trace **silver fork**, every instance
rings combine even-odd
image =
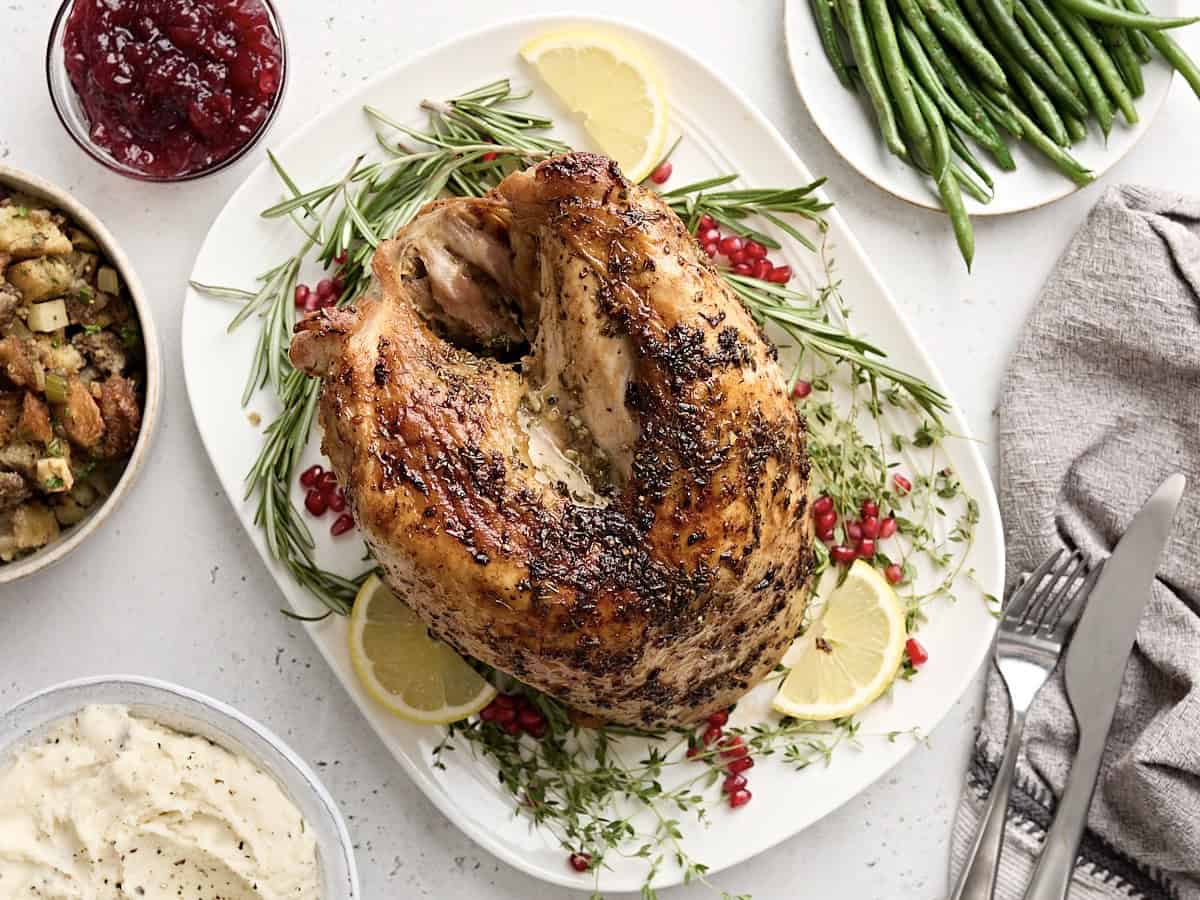
[[[1095,565],[1089,573],[1085,557],[1076,551],[1065,556],[1061,549],[1049,557],[1013,592],[1005,609],[992,653],[1010,701],[1009,731],[1001,764],[972,850],[951,896],[951,900],[991,900],[995,887],[1011,784],[1019,751],[1026,715],[1033,699],[1052,672],[1101,568]]]

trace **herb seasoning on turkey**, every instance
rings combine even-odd
[[[658,727],[695,722],[731,704],[775,667],[801,627],[813,567],[804,422],[792,401],[773,347],[676,216],[655,193],[630,184],[607,158],[574,152],[513,174],[486,196],[433,203],[374,254],[375,287],[353,308],[320,311],[298,323],[292,363],[324,378],[320,410],[324,447],[385,577],[443,640],[586,713],[617,723]],[[613,484],[603,482],[582,458],[605,461]]]

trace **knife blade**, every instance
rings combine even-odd
[[[1103,568],[1075,630],[1064,662],[1064,684],[1078,728],[1079,744],[1068,780],[1024,900],[1065,900],[1069,892],[1074,865],[1109,731],[1116,711],[1126,663],[1132,651],[1139,622],[1150,598],[1159,560],[1170,536],[1171,526],[1186,483],[1181,474],[1167,478],[1136,515]]]

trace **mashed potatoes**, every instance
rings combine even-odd
[[[274,780],[249,761],[201,738],[184,735],[118,706],[93,706],[58,724],[41,742],[21,750],[0,771],[0,900],[35,897],[51,900],[113,900],[186,897],[190,900],[313,900],[318,896],[316,849],[302,816]]]

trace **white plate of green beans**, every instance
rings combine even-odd
[[[1200,45],[1200,24],[1161,30],[1130,27],[1143,15],[1180,18],[1184,4],[1175,0],[1133,0],[788,0],[786,17],[787,51],[797,86],[818,128],[853,168],[880,188],[919,206],[966,215],[1002,215],[1037,207],[1061,198],[1099,178],[1139,142],[1165,102],[1176,67],[1200,94],[1200,71],[1186,56],[1187,47]],[[950,185],[932,175],[932,168],[944,159],[940,173],[951,173]],[[1111,22],[1093,18],[1097,6],[1111,9]],[[959,234],[961,248],[969,260],[970,234]],[[866,51],[873,66],[859,65]],[[950,145],[938,154],[939,137]]]

